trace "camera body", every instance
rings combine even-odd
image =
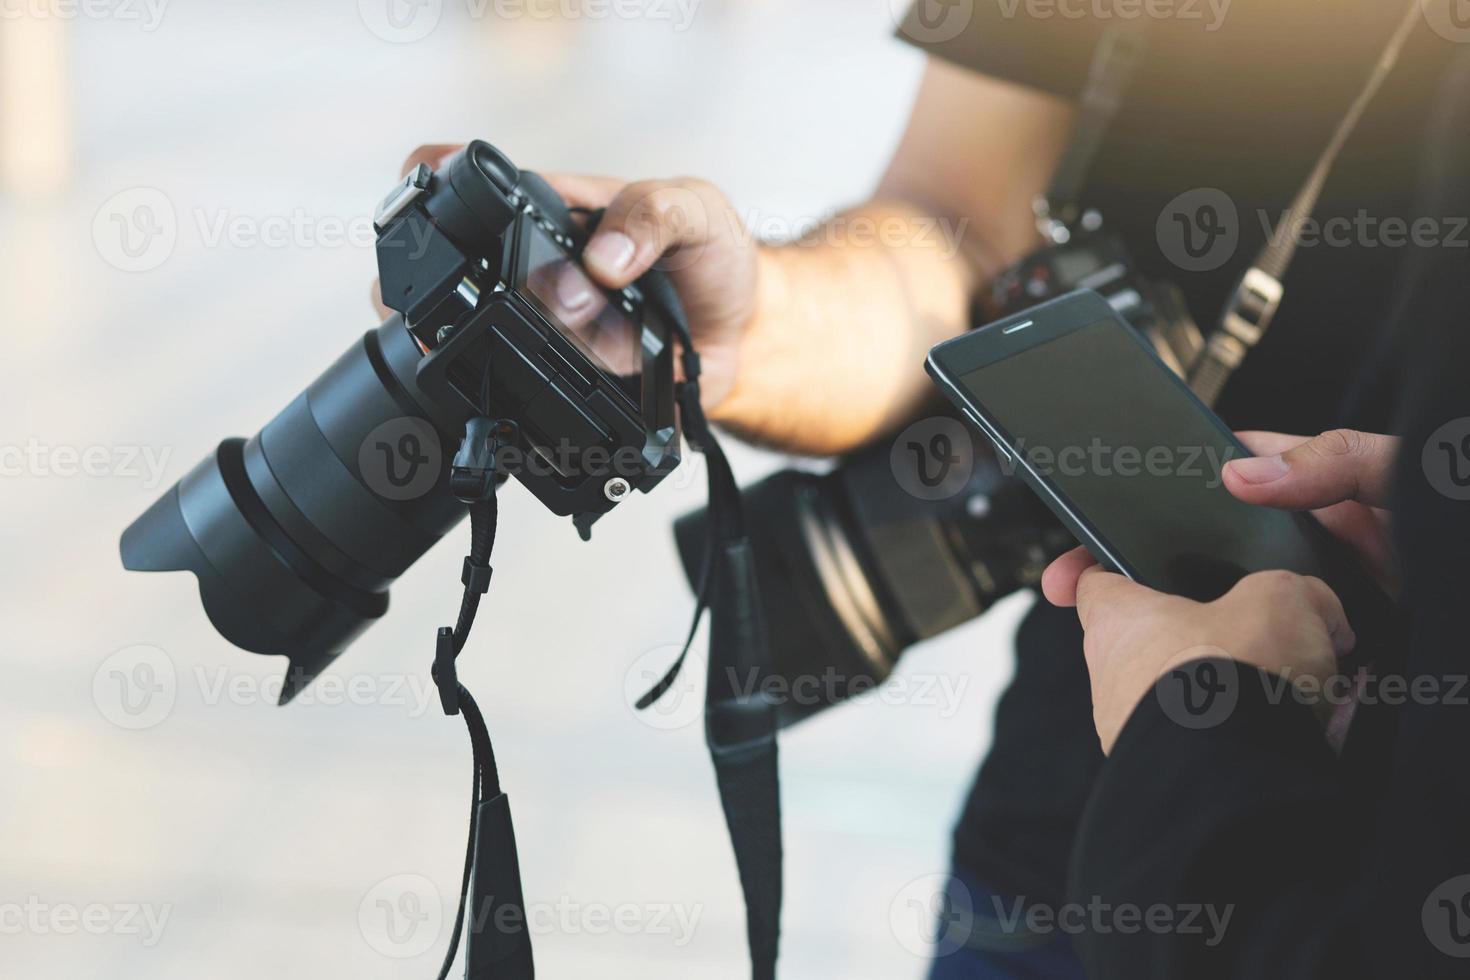
[[[1083,215],[1083,229],[1032,253],[997,276],[981,299],[978,322],[999,320],[1079,289],[1090,289],[1101,294],[1118,313],[1150,341],[1165,363],[1181,377],[1187,378],[1205,348],[1203,334],[1189,312],[1178,288],[1171,283],[1139,276],[1130,253],[1120,238],[1097,229],[1100,222],[1094,211]]]
[[[383,302],[400,314],[425,355],[417,370],[419,383],[450,410],[515,420],[514,442],[500,450],[499,469],[516,477],[553,513],[573,516],[584,537],[593,522],[634,490],[649,491],[679,464],[679,431],[674,394],[672,337],[666,316],[634,286],[615,292],[603,291],[590,281],[576,260],[586,234],[555,192],[535,174],[519,171],[493,147],[475,141],[437,175],[421,165],[387,196],[374,215]],[[576,295],[583,303],[574,310],[563,297]]]
[[[553,512],[572,516],[581,535],[634,490],[649,491],[678,465],[679,449],[670,313],[635,289],[612,293],[592,285],[576,261],[586,231],[544,181],[477,141],[438,172],[419,167],[391,192],[376,212],[377,250],[384,301],[398,313],[359,339],[254,437],[226,439],[126,529],[121,540],[122,561],[129,570],[194,572],[210,622],[227,640],[248,651],[291,658],[282,700],[288,700],[387,611],[391,583],[465,517],[461,459],[477,462],[482,489],[513,475]],[[563,287],[585,300],[574,309],[557,299]]]

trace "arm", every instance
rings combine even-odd
[[[598,178],[552,177],[559,191],[575,204],[609,209],[587,252],[587,268],[607,286],[622,286],[657,262],[673,276],[701,342],[706,374],[705,399],[715,420],[749,439],[804,454],[835,454],[857,447],[918,411],[930,392],[920,365],[928,348],[967,329],[972,297],[982,283],[1037,244],[1031,203],[1049,181],[1068,133],[1073,109],[1061,99],[931,60],[906,133],[872,201],[846,212],[807,239],[777,246],[751,243],[736,210],[718,190],[697,179],[628,183]]]

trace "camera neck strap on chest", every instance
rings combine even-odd
[[[684,648],[664,679],[637,704],[641,710],[650,706],[675,683],[705,613],[710,619],[706,736],[745,899],[753,980],[775,980],[783,874],[777,747],[778,709],[770,693],[771,656],[739,491],[734,474],[700,402],[700,361],[677,294],[662,276],[647,276],[641,283],[646,294],[668,314],[681,343],[684,378],[677,395],[687,441],[704,455],[708,475],[710,535],[697,603]],[[495,467],[500,448],[515,442],[514,422],[472,419],[451,470],[451,489],[470,505],[472,544],[463,569],[464,592],[457,626],[438,630],[433,674],[446,715],[463,714],[473,747],[472,815],[458,911],[439,980],[447,979],[467,922],[466,980],[534,980],[533,958],[508,797],[501,791],[491,738],[479,707],[458,679],[456,665],[489,584],[497,519],[496,488],[505,477]]]
[[[1411,0],[1365,82],[1333,132],[1305,182],[1291,202],[1284,219],[1228,297],[1225,308],[1187,380],[1205,404],[1214,404],[1228,381],[1268,331],[1285,296],[1284,279],[1300,244],[1301,234],[1315,212],[1328,179],[1342,151],[1398,63],[1409,38],[1422,24],[1421,0]],[[1112,28],[1101,40],[1082,94],[1071,137],[1050,187],[1035,205],[1039,231],[1051,244],[1063,244],[1072,237],[1074,225],[1080,221],[1085,230],[1092,230],[1080,203],[1091,168],[1147,50],[1148,26],[1132,23]]]

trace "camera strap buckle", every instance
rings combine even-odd
[[[1284,293],[1283,284],[1275,277],[1258,267],[1252,267],[1245,274],[1227,306],[1222,319],[1222,328],[1247,348],[1254,347],[1268,329],[1280,306]]]
[[[515,442],[518,432],[516,424],[510,420],[494,420],[484,417],[474,417],[466,425],[466,433],[452,463],[450,471],[450,488],[455,497],[463,502],[471,504],[489,499],[495,495],[498,473],[498,457],[501,451]]]

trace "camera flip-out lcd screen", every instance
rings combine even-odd
[[[527,224],[522,245],[527,252],[525,279],[521,292],[532,300],[538,308],[581,352],[615,379],[619,388],[635,407],[641,404],[642,329],[640,322],[623,308],[620,297],[610,295],[594,283],[578,263],[571,258],[537,225]]]

